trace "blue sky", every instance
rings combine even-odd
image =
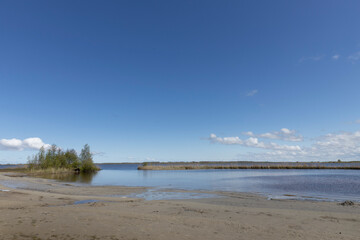
[[[35,153],[40,145],[53,143],[64,149],[71,148],[78,150],[86,143],[90,144],[96,162],[189,161],[220,160],[266,160],[270,161],[359,160],[360,152],[360,30],[360,1],[134,1],[0,1],[0,163],[13,163],[26,162],[26,157]]]

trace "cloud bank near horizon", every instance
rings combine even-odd
[[[274,134],[277,133],[281,133],[282,131],[278,132],[273,132],[274,135],[262,134],[256,135],[251,132],[247,132],[243,134],[251,137],[244,139],[237,137],[219,137],[212,133],[208,139],[211,143],[218,143],[228,145],[240,145],[245,147],[260,148],[268,151],[261,152],[242,154],[237,155],[236,159],[240,160],[259,161],[334,161],[338,159],[349,161],[360,161],[360,131],[350,132],[331,133],[319,137],[313,142],[307,146],[292,145],[280,144],[272,142],[259,141],[258,138],[284,140],[287,141],[295,141],[291,138],[287,140],[284,137],[280,138],[281,134]],[[295,132],[290,136],[294,136]]]
[[[14,138],[10,139],[0,139],[0,150],[10,150],[14,151],[31,150],[39,150],[41,147],[48,148],[52,145],[44,143],[41,138],[35,137],[31,137],[33,138],[27,138],[23,140]]]
[[[272,142],[262,142],[257,139],[259,138],[254,137],[250,137],[246,139],[242,139],[236,136],[237,137],[218,137],[214,134],[211,134],[209,140],[215,143],[219,143],[229,145],[240,145],[248,147],[258,148],[276,150],[301,150],[300,146],[296,145],[280,145],[276,143]]]

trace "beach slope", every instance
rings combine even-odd
[[[270,200],[256,195],[236,193],[217,193],[222,197],[216,198],[177,200],[166,200],[146,201],[142,199],[123,197],[133,193],[140,193],[148,190],[144,188],[118,187],[93,187],[79,186],[38,178],[30,178],[25,176],[17,177],[12,176],[7,173],[0,173],[0,239],[152,239],[238,239],[359,239],[360,233],[360,206],[356,204],[352,206],[343,206],[333,202],[318,202],[290,200]],[[78,201],[83,201],[83,204],[73,204]],[[22,187],[15,189],[10,187],[14,186]]]

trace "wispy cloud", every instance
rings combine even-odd
[[[130,156],[126,158],[128,160],[126,161],[137,162],[154,162],[159,161],[161,160],[151,157],[140,157]]]
[[[331,59],[335,61],[339,60],[341,57],[341,55],[337,53],[336,54],[325,56],[327,55],[316,55],[307,57],[303,57],[299,59],[299,63],[302,63],[306,61],[315,61],[313,62],[319,61],[325,59]],[[346,58],[353,63],[360,61],[360,51],[358,51],[351,54]]]
[[[37,137],[32,137],[34,138],[27,138],[23,140],[14,138],[10,139],[0,139],[0,150],[11,150],[20,151],[28,149],[37,150],[41,148],[41,147],[48,148],[50,147],[50,144],[45,144],[41,139]]]
[[[251,97],[258,93],[258,91],[259,90],[255,89],[253,90],[252,90],[246,93],[247,98],[248,97]]]
[[[324,55],[315,55],[317,56],[304,57],[300,58],[299,61],[301,63],[305,61],[319,61],[323,59],[324,57]]]
[[[292,141],[296,142],[303,141],[303,137],[300,135],[296,134],[296,132],[295,130],[291,130],[286,128],[282,128],[280,131],[276,131],[259,134],[254,134],[254,133],[250,131],[248,132],[244,132],[243,135],[260,138],[270,139],[274,139],[288,141]]]
[[[360,60],[360,51],[357,52],[349,56],[348,57],[349,60],[354,63],[355,62]]]
[[[340,55],[336,54],[332,56],[333,61],[334,60],[338,60],[340,57]]]
[[[93,154],[91,155],[102,157],[103,157],[107,154],[104,152],[100,152],[95,151],[91,152]]]

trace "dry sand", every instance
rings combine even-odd
[[[39,178],[15,177],[5,173],[0,173],[0,189],[10,191],[0,191],[0,239],[160,239],[258,239],[360,239],[360,207],[358,203],[353,206],[342,206],[334,202],[319,202],[288,200],[268,200],[263,197],[255,195],[238,193],[219,193],[222,198],[214,198],[179,200],[166,200],[146,201],[142,199],[125,198],[118,196],[144,192],[147,188],[113,187],[80,187]],[[91,199],[102,200],[98,202],[74,205],[75,201]],[[9,188],[13,183],[26,189],[17,189]]]

